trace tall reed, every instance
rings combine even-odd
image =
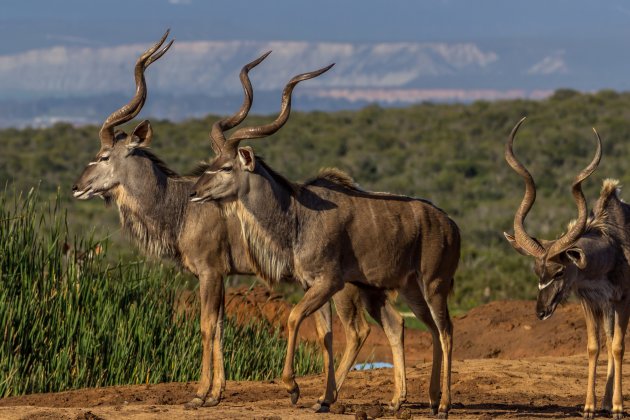
[[[60,208],[60,201],[40,203],[34,190],[25,195],[5,191],[0,196],[0,372],[0,397],[37,392],[51,392],[84,387],[197,380],[200,371],[201,343],[198,315],[199,303],[195,301],[190,311],[176,311],[177,272],[161,265],[141,262],[112,262],[107,257],[107,243],[101,243],[88,236],[69,238],[66,212]],[[245,380],[261,380],[274,378],[280,374],[287,341],[269,324],[262,321],[239,327],[228,317],[224,334],[226,372],[228,379]],[[322,362],[318,352],[312,345],[300,345],[297,366],[299,375],[321,371]]]

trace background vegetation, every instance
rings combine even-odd
[[[0,350],[0,397],[26,393],[59,391],[75,388],[113,385],[198,380],[201,357],[201,342],[198,300],[184,308],[178,296],[180,289],[176,273],[162,266],[107,258],[107,245],[86,237],[75,237],[70,247],[66,215],[60,208],[59,200],[39,207],[33,193],[24,198],[5,193],[0,194]],[[280,375],[287,342],[269,323],[261,322],[238,326],[228,317],[224,331],[226,376],[230,379],[269,380]],[[318,349],[309,344],[301,344],[297,352],[296,367],[300,374],[321,372],[322,364]]]
[[[287,125],[271,138],[251,142],[257,153],[263,155],[271,165],[290,179],[301,180],[311,177],[322,167],[336,166],[350,173],[364,188],[410,195],[429,199],[449,213],[462,229],[463,253],[451,306],[461,311],[492,299],[532,299],[536,292],[536,282],[531,271],[531,261],[515,253],[503,238],[502,231],[512,231],[512,219],[523,193],[522,181],[503,161],[504,144],[511,129],[522,116],[529,116],[519,135],[514,149],[530,169],[538,183],[538,200],[528,220],[528,228],[533,235],[554,239],[577,213],[570,194],[570,181],[593,157],[595,142],[591,127],[598,128],[604,142],[604,156],[597,172],[584,185],[589,204],[596,200],[603,177],[617,177],[626,185],[630,175],[626,169],[630,151],[630,94],[605,91],[592,94],[583,94],[562,89],[546,101],[522,100],[443,105],[421,104],[400,109],[385,109],[373,105],[359,111],[326,113],[293,113]],[[15,184],[18,189],[26,190],[39,183],[43,195],[52,196],[60,185],[63,205],[67,208],[72,232],[83,232],[95,225],[97,238],[113,231],[112,244],[129,258],[138,258],[135,249],[118,234],[117,212],[114,208],[104,209],[101,200],[86,202],[71,201],[71,184],[98,149],[98,126],[77,127],[59,124],[49,129],[0,130],[0,180]],[[216,115],[202,119],[181,122],[153,121],[155,135],[152,147],[172,168],[181,173],[189,172],[201,157],[211,157],[207,135]],[[251,116],[244,124],[251,125],[269,121],[273,116]]]

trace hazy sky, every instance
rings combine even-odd
[[[339,41],[362,42],[395,41],[507,41],[594,42],[609,41],[616,44],[630,40],[630,3],[622,0],[601,1],[591,0],[313,0],[306,1],[296,0],[109,0],[105,1],[83,0],[3,0],[0,11],[0,55],[61,44],[94,46],[151,41],[166,27],[171,27],[177,39],[186,40],[206,39]]]

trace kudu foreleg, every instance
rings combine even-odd
[[[630,303],[626,300],[615,305],[615,317],[612,350],[614,361],[614,386],[612,404],[612,414],[614,419],[620,419],[624,417],[623,410],[622,379],[622,366],[625,347],[625,335],[630,315]]]
[[[343,284],[323,281],[321,279],[314,283],[312,287],[308,289],[303,297],[300,301],[292,310],[288,319],[288,339],[287,350],[282,377],[282,381],[290,395],[292,404],[296,404],[300,396],[299,388],[295,380],[294,365],[294,357],[299,327],[303,320],[315,312],[330,300],[335,293],[343,287]]]
[[[586,323],[587,331],[588,374],[587,390],[583,416],[585,418],[594,418],[596,410],[595,383],[598,355],[599,356],[600,343],[599,339],[600,335],[600,321],[596,313],[589,307],[587,303],[583,301],[582,305]]]
[[[221,275],[199,275],[200,288],[201,316],[200,325],[202,340],[202,358],[201,375],[198,387],[194,398],[184,406],[187,408],[194,408],[206,404],[211,406],[219,403],[221,391],[221,384],[209,399],[208,397],[212,381],[212,360],[222,360],[222,351],[220,344],[217,347],[221,353],[220,355],[213,356],[213,350],[215,347],[215,340],[217,336],[217,325],[219,320],[222,315],[223,295],[223,281]],[[218,377],[217,381],[222,383],[224,379]]]
[[[614,324],[615,316],[612,308],[605,313],[603,318],[604,328],[606,335],[607,359],[607,376],[604,395],[602,403],[602,410],[608,413],[612,413],[612,402],[614,382],[614,360],[612,346],[614,331]]]
[[[212,356],[213,354],[212,365],[213,369],[212,380],[212,386],[209,399],[208,397],[204,403],[204,406],[211,406],[216,405],[220,402],[221,396],[225,388],[226,380],[225,375],[223,351],[224,310],[225,304],[225,288],[222,281],[220,281],[221,287],[220,296],[221,294],[219,312],[217,320],[214,338]]]

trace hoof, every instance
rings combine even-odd
[[[433,405],[430,407],[431,415],[436,416],[437,416],[438,412],[438,405]]]
[[[595,413],[596,412],[588,410],[590,411],[584,411],[583,416],[583,418],[588,419],[594,419],[595,417]]]
[[[448,412],[439,412],[437,416],[438,419],[448,419]]]
[[[311,411],[315,413],[329,413],[330,411],[330,405],[324,402],[317,402],[311,407]]]
[[[184,409],[188,410],[192,410],[197,409],[202,406],[204,402],[201,398],[197,397],[196,397],[189,401],[190,402],[184,404]]]
[[[205,402],[201,405],[204,407],[213,407],[218,405],[220,401],[221,400],[211,397],[209,398],[207,398]]]
[[[288,392],[290,393],[290,397],[291,403],[292,405],[296,405],[298,401],[300,396],[300,392],[299,387],[296,382],[295,387],[292,391]]]
[[[612,414],[612,418],[616,420],[622,419],[624,418],[624,414],[623,411],[621,412],[613,412]]]
[[[387,407],[390,410],[394,412],[397,412],[401,408],[403,401],[399,401],[395,402],[390,402]]]

